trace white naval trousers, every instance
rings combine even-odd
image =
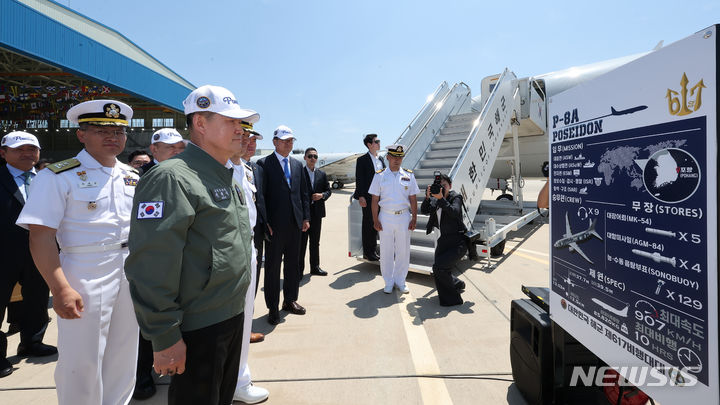
[[[381,209],[379,213],[379,219],[382,226],[383,230],[379,232],[380,250],[380,262],[381,272],[386,287],[397,286],[401,288],[405,286],[405,281],[408,273],[410,253],[410,244],[411,232],[408,228],[411,217],[409,209],[398,215],[386,212]]]
[[[241,388],[251,383],[251,375],[248,363],[249,348],[253,317],[255,296],[255,288],[257,281],[256,277],[257,259],[257,250],[251,240],[252,248],[252,254],[250,271],[251,275],[251,279],[248,288],[245,299],[244,318],[242,344],[238,378],[236,388]]]
[[[134,391],[138,341],[138,327],[129,291],[129,285],[124,272],[124,263],[129,251],[125,248],[117,251],[79,254],[60,254],[61,265],[70,286],[80,294],[85,306],[80,319],[58,319],[58,349],[59,355],[55,372],[58,401],[60,405],[98,404],[107,405],[128,404]]]

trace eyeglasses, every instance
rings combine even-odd
[[[381,140],[380,142],[380,139],[375,139],[373,142],[377,144],[380,144]]]
[[[310,159],[318,159],[318,155],[316,154],[308,154],[306,157]]]
[[[124,129],[101,129],[91,128],[90,131],[102,137],[122,137],[126,136],[126,133]]]

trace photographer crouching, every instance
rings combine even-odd
[[[434,255],[433,274],[441,306],[451,306],[464,304],[460,292],[465,289],[465,283],[454,276],[451,271],[468,250],[464,234],[466,230],[462,220],[463,199],[461,195],[451,190],[452,182],[448,176],[435,171],[435,180],[433,184],[428,186],[426,190],[426,196],[421,206],[421,214],[430,215],[426,231],[428,235],[436,226],[440,231],[440,235]]]

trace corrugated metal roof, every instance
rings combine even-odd
[[[178,75],[116,31],[96,22],[54,2],[41,0],[0,0],[0,45],[86,78],[124,91],[147,100],[182,112],[182,101],[195,86]]]

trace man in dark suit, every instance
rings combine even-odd
[[[305,150],[304,158],[306,162],[304,173],[306,177],[306,181],[309,186],[310,216],[310,229],[302,234],[301,253],[299,265],[299,277],[302,278],[304,273],[305,257],[308,239],[310,243],[310,256],[309,261],[310,263],[311,275],[326,276],[327,272],[321,269],[319,265],[319,245],[322,223],[322,218],[326,216],[325,203],[332,193],[326,174],[320,169],[315,167],[318,159],[318,154],[316,148],[310,147]]]
[[[463,257],[467,250],[464,234],[466,230],[462,218],[463,199],[461,195],[451,190],[452,182],[448,176],[443,174],[440,182],[442,189],[436,193],[431,193],[429,185],[426,191],[426,196],[421,205],[421,213],[430,216],[426,231],[429,235],[435,226],[440,230],[440,234],[435,251],[433,270],[433,275],[441,306],[448,306],[459,305],[463,303],[460,293],[465,287],[465,283],[452,275],[452,270],[458,261]]]
[[[275,147],[275,152],[259,160],[258,164],[263,170],[263,189],[267,218],[267,231],[270,239],[267,245],[264,283],[266,304],[269,310],[268,322],[276,326],[280,321],[278,306],[279,300],[281,261],[283,266],[283,291],[284,301],[282,305],[283,310],[299,315],[305,314],[306,310],[297,303],[299,288],[299,274],[298,269],[301,234],[309,228],[310,214],[308,196],[308,188],[301,163],[289,157],[295,138],[291,129],[281,124],[274,132],[273,143]]]
[[[377,156],[380,146],[380,141],[377,137],[377,134],[369,134],[364,137],[363,142],[368,149],[368,153],[358,158],[356,164],[356,188],[352,198],[357,199],[362,209],[363,216],[362,223],[362,233],[363,255],[366,260],[376,261],[380,259],[376,251],[377,243],[377,232],[374,228],[373,219],[371,208],[371,202],[372,198],[368,191],[374,177],[375,173],[385,168],[385,163],[383,159]]]
[[[35,265],[29,251],[29,232],[15,224],[27,198],[29,185],[35,175],[34,165],[39,160],[40,148],[37,138],[29,133],[17,131],[4,136],[0,144],[0,155],[5,161],[0,166],[0,215],[2,219],[0,231],[0,256],[5,262],[0,273],[0,323],[1,323],[14,286],[17,282],[21,283],[23,299],[21,306],[20,329],[20,344],[17,351],[18,356],[46,356],[56,354],[57,348],[42,343],[48,320],[47,308],[49,295],[49,289]],[[0,330],[0,377],[5,377],[14,371],[7,359],[7,339],[5,334]]]

